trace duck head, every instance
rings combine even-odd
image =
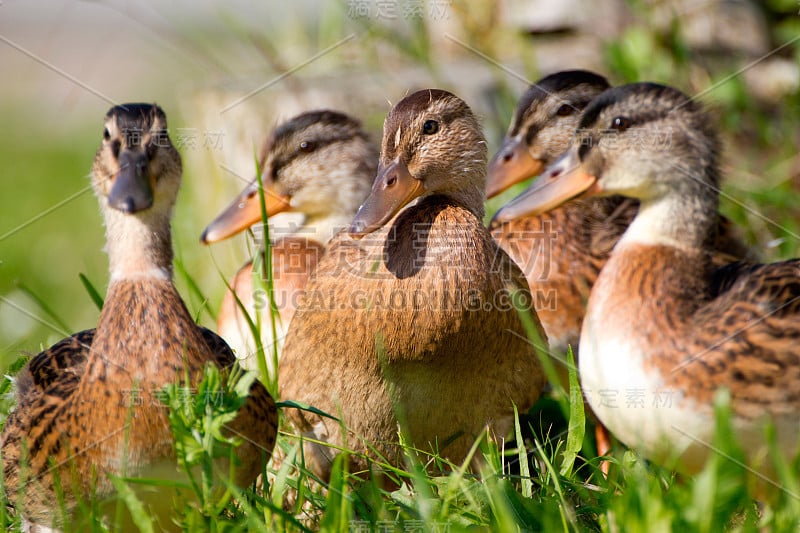
[[[401,100],[390,112],[385,120],[378,173],[369,196],[359,210],[350,227],[349,233],[354,238],[359,239],[383,226],[407,206],[419,198],[435,195],[443,195],[455,199],[479,217],[483,216],[483,210],[487,148],[479,123],[468,106],[458,97],[446,91],[435,89],[426,89],[414,93]]]
[[[377,150],[369,140],[359,121],[345,114],[328,110],[319,110],[304,113],[280,125],[273,133],[263,148],[259,165],[267,215],[271,216],[286,211],[296,211],[305,215],[307,225],[329,218],[342,218],[349,221],[367,194],[376,168]],[[257,181],[253,180],[215,220],[210,223],[201,236],[201,241],[206,244],[223,240],[240,232],[261,220],[261,212]]]
[[[131,215],[153,211],[165,212],[169,215],[176,199],[181,179],[181,158],[168,137],[166,116],[161,108],[154,104],[138,104],[115,105],[106,115],[101,145],[96,154],[93,166],[93,187],[104,208]]]
[[[536,176],[568,147],[579,121],[581,112],[591,100],[609,87],[607,80],[598,74],[583,70],[571,70],[556,73],[543,78],[529,88],[519,101],[508,131],[498,151],[489,163],[486,193],[488,198],[496,196],[518,182]]]

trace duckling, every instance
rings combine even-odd
[[[173,284],[170,220],[181,179],[181,159],[168,138],[166,116],[159,106],[148,104],[128,104],[113,107],[106,116],[103,140],[93,162],[92,183],[105,219],[110,267],[109,287],[97,327],[68,337],[32,359],[20,375],[17,407],[10,413],[0,438],[6,491],[25,521],[38,528],[58,527],[63,522],[58,503],[62,499],[69,513],[80,499],[103,498],[113,493],[112,476],[145,477],[156,472],[178,474],[167,412],[156,396],[165,385],[189,380],[197,384],[207,362],[226,368],[236,363],[232,352],[216,334],[195,324]],[[227,430],[244,438],[236,453],[239,463],[232,478],[241,487],[254,481],[271,453],[276,438],[277,414],[274,402],[262,385],[254,382],[247,402]],[[146,503],[155,515],[159,505],[169,507],[170,497],[163,494]],[[168,518],[160,526],[170,527]]]
[[[257,370],[256,347],[250,328],[237,299],[250,316],[261,323],[261,342],[267,354],[274,342],[278,343],[278,355],[287,328],[296,308],[308,277],[325,251],[325,246],[338,230],[348,226],[360,205],[369,193],[377,166],[378,152],[357,119],[329,109],[303,113],[280,125],[263,146],[259,165],[261,169],[267,215],[271,216],[288,210],[305,214],[303,224],[288,235],[279,235],[271,245],[274,298],[279,315],[276,325],[277,338],[273,340],[269,317],[269,303],[265,294],[256,291],[253,282],[253,264],[250,260],[237,273],[223,300],[217,322],[219,334],[232,346],[243,368]],[[204,231],[200,241],[207,244],[227,238],[262,220],[257,184],[254,180]],[[267,357],[267,367],[272,374],[272,360]]]
[[[734,427],[751,463],[757,470],[766,464],[765,420],[775,423],[779,449],[794,458],[800,433],[796,418],[800,405],[800,259],[770,264],[736,263],[717,269],[712,260],[717,227],[720,179],[717,135],[701,106],[676,89],[651,83],[637,83],[606,91],[585,108],[571,149],[543,173],[542,177],[508,206],[516,213],[539,213],[552,209],[571,198],[620,194],[639,200],[639,212],[615,247],[592,288],[581,333],[579,368],[587,398],[597,416],[617,438],[653,460],[692,473],[699,471],[708,459],[714,428],[713,398],[722,389],[729,391]],[[634,403],[624,399],[632,391],[640,396]]]
[[[340,422],[293,408],[285,411],[297,430],[305,436],[329,445],[306,443],[305,462],[317,475],[327,479],[336,449],[344,445],[357,452],[349,457],[355,470],[367,470],[370,458],[378,457],[395,465],[401,460],[397,427],[409,443],[456,463],[463,462],[473,441],[487,428],[502,437],[512,425],[514,404],[524,410],[536,401],[545,382],[537,352],[547,348],[529,343],[516,306],[531,304],[524,274],[494,242],[482,224],[487,147],[479,124],[466,103],[448,91],[430,89],[416,92],[400,100],[385,119],[379,169],[370,194],[347,231],[335,236],[306,287],[306,294],[290,325],[279,368],[280,397],[309,404],[339,419],[348,430],[343,435]],[[543,344],[547,340],[534,312],[532,320]]]

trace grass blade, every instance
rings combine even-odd
[[[261,214],[263,243],[263,261],[261,265],[262,276],[261,280],[265,285],[270,312],[269,316],[270,320],[270,326],[273,340],[271,354],[274,369],[276,370],[276,382],[277,380],[278,356],[278,337],[276,320],[278,315],[278,308],[275,300],[274,287],[272,252],[268,220],[263,183],[260,177],[262,173],[261,165],[256,152],[254,152],[257,174],[256,182],[259,199],[259,205]],[[266,355],[262,349],[258,355],[266,359]],[[263,366],[260,361],[259,366],[267,367],[264,359]],[[256,270],[254,261],[254,274]]]
[[[583,399],[577,375],[572,348],[568,347],[567,357],[569,377],[569,398],[570,402],[569,425],[566,446],[563,454],[562,465],[560,471],[561,475],[567,477],[571,475],[575,460],[582,449],[585,433],[585,416]]]
[[[89,279],[83,273],[79,273],[79,278],[90,297],[98,309],[98,310],[102,310],[104,303],[104,299],[96,289]]]
[[[111,480],[119,496],[124,502],[128,509],[134,523],[142,533],[154,533],[153,523],[142,503],[131,488],[120,478],[112,476]]]
[[[520,466],[521,486],[523,496],[527,498],[532,497],[532,492],[533,485],[530,474],[530,468],[524,441],[519,420],[519,414],[516,406],[514,406],[514,416],[515,438],[517,443],[518,457]]]
[[[185,282],[192,298],[200,302],[200,307],[195,318],[195,322],[199,321],[199,316],[204,310],[210,318],[210,319],[215,321],[216,318],[212,310],[208,304],[208,299],[204,294],[192,276],[187,271],[183,262],[180,258],[176,257],[173,262],[176,272],[180,275],[181,279]]]

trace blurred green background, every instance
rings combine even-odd
[[[87,177],[102,131],[102,119],[113,102],[156,101],[167,111],[171,136],[184,156],[184,183],[173,222],[176,258],[200,288],[197,293],[180,274],[176,281],[192,312],[209,326],[224,291],[223,277],[229,277],[251,253],[245,236],[207,248],[198,243],[202,229],[253,174],[253,152],[277,122],[305,109],[335,106],[362,118],[378,143],[383,118],[391,105],[412,89],[433,86],[449,89],[463,97],[482,117],[491,151],[497,148],[519,95],[541,75],[567,68],[589,68],[607,75],[614,84],[647,79],[671,84],[706,101],[724,134],[726,187],[722,211],[738,223],[767,260],[798,255],[800,196],[800,21],[798,0],[679,2],[641,2],[620,0],[548,2],[512,0],[478,3],[441,0],[294,2],[290,4],[238,2],[77,2],[5,0],[0,4],[0,121],[0,369],[24,353],[35,353],[68,334],[94,325],[99,314],[78,277],[82,273],[104,294],[108,276],[102,222]],[[516,193],[511,190],[488,206],[491,212]]]

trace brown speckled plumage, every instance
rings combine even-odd
[[[594,139],[589,150],[579,141],[572,146],[567,163],[545,172],[550,194],[559,190],[563,201],[586,190],[598,194],[626,193],[641,200],[639,212],[613,251],[592,290],[582,331],[580,370],[585,390],[598,417],[619,439],[657,461],[678,459],[678,466],[691,473],[699,470],[709,456],[714,426],[713,399],[722,388],[729,391],[733,414],[732,425],[751,463],[758,471],[767,472],[764,421],[770,419],[776,424],[778,449],[793,458],[798,449],[800,398],[800,259],[762,265],[735,263],[720,267],[714,266],[712,245],[718,225],[718,150],[715,132],[700,106],[675,89],[644,83],[625,86],[605,92],[588,107],[581,121],[582,134]],[[604,404],[597,390],[623,391],[637,389],[650,398],[667,391],[672,397],[668,405],[648,402],[642,407]],[[666,131],[670,132],[672,141],[653,150],[642,150],[641,141]],[[614,143],[603,139],[616,129]],[[529,197],[527,206],[535,209],[535,196]]]
[[[306,288],[306,295],[290,326],[279,371],[282,399],[303,401],[342,419],[350,432],[341,436],[338,422],[290,408],[286,413],[300,432],[336,446],[346,445],[373,458],[376,451],[393,463],[398,462],[398,425],[421,450],[438,449],[443,456],[457,463],[463,461],[470,445],[486,426],[502,436],[510,427],[514,403],[523,411],[537,399],[544,380],[534,347],[527,341],[517,312],[504,298],[514,291],[528,295],[525,279],[518,267],[498,248],[482,224],[485,146],[479,127],[467,105],[445,91],[420,91],[399,102],[386,119],[380,171],[371,195],[351,228],[351,233],[361,230],[365,209],[372,218],[384,186],[391,188],[398,182],[383,171],[398,164],[407,170],[408,180],[419,180],[426,193],[406,207],[391,205],[399,213],[376,230],[356,239],[344,232],[335,237]],[[307,445],[305,459],[321,476],[327,476],[335,449]],[[352,456],[355,469],[366,469],[367,463],[359,456]]]
[[[548,335],[552,352],[557,357],[563,357],[569,345],[577,353],[577,343],[589,293],[616,242],[636,213],[639,205],[633,201],[624,202],[618,197],[573,202],[566,206],[542,215],[522,217],[493,227],[492,236],[522,269],[525,274],[536,305],[537,312]]]
[[[61,520],[55,483],[60,483],[68,513],[80,498],[104,498],[114,491],[109,475],[142,476],[153,466],[173,462],[172,472],[178,473],[166,409],[155,396],[168,384],[181,383],[187,374],[191,383],[197,383],[208,361],[226,369],[236,362],[230,349],[217,335],[196,325],[172,283],[169,220],[180,180],[180,158],[166,135],[166,119],[160,108],[142,103],[112,108],[107,117],[103,143],[95,159],[92,180],[107,222],[111,280],[97,328],[73,335],[34,357],[20,375],[17,406],[9,416],[1,437],[5,482],[11,502],[17,503],[26,521],[45,527],[58,526]],[[242,487],[253,481],[270,454],[276,436],[277,416],[274,402],[261,384],[255,382],[246,405],[227,429],[245,436],[245,443],[235,451],[240,461],[234,479]]]
[[[15,377],[18,399],[32,400],[49,388],[55,381],[59,380],[65,383],[71,379],[79,380],[84,368],[88,350],[94,338],[95,329],[89,329],[77,333],[58,342],[47,350],[36,355],[28,363]]]
[[[645,367],[663,376],[665,390],[686,390],[687,395],[700,404],[710,405],[718,389],[724,385],[731,390],[735,416],[752,420],[768,412],[778,415],[792,415],[800,412],[800,316],[800,261],[794,260],[771,264],[753,265],[736,263],[720,269],[713,267],[706,252],[679,250],[665,246],[636,246],[614,255],[608,263],[615,275],[637,289],[607,297],[603,307],[611,317],[603,321],[613,328],[619,320],[625,320],[633,330],[641,331]],[[616,285],[606,276],[602,284],[597,285],[599,291],[611,291]],[[646,314],[641,311],[644,307],[651,308]]]

